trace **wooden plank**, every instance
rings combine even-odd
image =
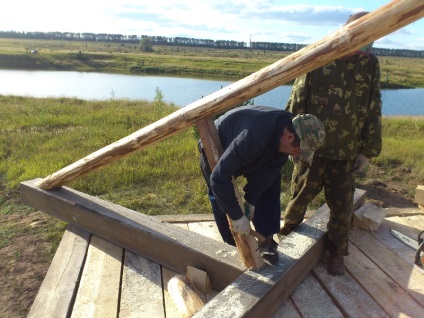
[[[271,317],[274,318],[283,318],[281,317],[288,318],[302,318],[302,317],[299,313],[290,297],[284,301],[284,302],[278,309],[276,313]]]
[[[190,266],[188,266],[186,276],[188,280],[190,280],[197,290],[199,292],[205,294],[209,293],[212,290],[209,277],[206,272],[203,271]]]
[[[357,229],[353,229],[350,234],[350,241],[373,261],[388,276],[392,279],[408,293],[416,302],[422,306],[424,306],[424,277],[416,268],[409,265],[370,234],[362,230]]]
[[[360,209],[356,210],[353,214],[353,221],[352,225],[361,229],[374,231],[374,230],[378,229],[386,215],[385,210],[371,203],[366,202]]]
[[[125,251],[122,280],[119,318],[141,318],[145,317],[154,318],[165,318],[164,302],[162,288],[161,270],[160,265],[150,261],[143,257],[129,251]]]
[[[71,225],[68,225],[45,277],[42,284],[29,312],[28,317],[67,317],[72,307],[84,262],[90,236],[88,232]]]
[[[419,208],[387,208],[386,210],[385,208],[386,214],[386,219],[387,217],[400,216],[407,216],[420,215],[424,215],[424,210]]]
[[[411,266],[414,266],[416,251],[407,245],[403,243],[394,237],[390,232],[389,228],[383,224],[378,230],[371,233],[373,236],[407,263]],[[424,270],[417,267],[418,270],[424,275]]]
[[[302,282],[297,287],[291,295],[291,298],[296,307],[299,311],[302,317],[310,317],[321,318],[334,317],[332,318],[340,317],[340,318],[344,317],[341,311],[339,310],[330,297],[324,290],[316,279],[312,274],[308,274]]]
[[[198,222],[215,221],[214,216],[211,214],[184,214],[180,215],[159,215],[154,216],[162,221],[175,224],[176,223],[185,223]],[[310,217],[314,214],[316,210],[307,210],[305,215],[305,219],[309,218]],[[420,214],[424,214],[424,210],[420,210]]]
[[[416,216],[396,217],[398,216],[392,217],[388,217],[382,222],[387,226],[392,229],[396,230],[406,235],[415,240],[417,240],[419,233],[424,230],[424,215],[414,215]]]
[[[389,316],[394,317],[406,316],[407,317],[418,317],[422,316],[424,309],[398,285],[397,281],[386,275],[379,267],[385,266],[380,263],[374,263],[368,258],[357,248],[352,244],[349,245],[350,254],[345,260],[346,267],[350,274],[352,275],[386,312]],[[379,252],[374,250],[374,254]],[[419,292],[419,290],[415,290],[414,292]]]
[[[326,237],[326,227],[329,215],[328,205],[324,205],[310,218],[304,222],[280,242],[278,250],[280,261],[274,266],[266,266],[258,270],[248,270],[241,275],[204,307],[195,317],[219,317],[223,318],[228,317],[270,317],[277,311],[283,302],[310,271],[319,261],[325,249]],[[365,191],[357,189],[354,196],[354,210],[365,202]]]
[[[312,272],[322,286],[332,298],[345,317],[387,317],[387,314],[382,309],[358,283],[354,279],[348,272],[341,276],[333,276],[328,273],[327,268],[327,257],[323,257],[319,264],[312,270]]]
[[[241,263],[234,247],[205,237],[191,231],[185,230],[143,214],[100,199],[65,187],[49,191],[42,190],[34,185],[35,180],[23,182],[20,189],[22,201],[40,210],[84,229],[115,244],[183,274],[188,265],[206,271],[210,277],[213,288],[219,290],[224,288],[242,273],[245,268]]]
[[[170,223],[183,223],[198,222],[211,221],[215,221],[213,214],[182,214],[180,215],[160,215],[154,216],[157,218],[162,221]]]
[[[92,236],[80,284],[71,317],[75,318],[98,317],[117,317],[118,313],[121,270],[123,249],[113,244],[95,236]]]
[[[419,19],[424,16],[424,5],[421,1],[413,0],[394,0],[386,5],[326,36],[320,40],[303,48],[280,60],[222,89],[184,107],[154,123],[143,128],[132,134],[105,147],[50,175],[39,182],[38,187],[45,189],[51,189],[59,187],[79,177],[126,156],[149,145],[160,141],[190,126],[200,119],[218,114],[292,80],[337,58],[345,55],[366,44],[370,43]]]
[[[188,223],[188,228],[189,230],[205,236],[220,242],[223,242],[215,221],[209,221],[207,222],[194,222]]]

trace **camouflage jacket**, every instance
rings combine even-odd
[[[350,62],[340,58],[296,79],[287,105],[285,109],[296,115],[300,113],[308,113],[317,116],[325,124],[326,138],[325,145],[314,154],[318,156],[336,160],[353,160],[358,153],[362,153],[367,157],[377,157],[380,153],[382,144],[381,125],[381,95],[379,86],[380,72],[378,60],[373,54],[367,56],[356,56]]]

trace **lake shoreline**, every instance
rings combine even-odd
[[[204,77],[199,78],[158,75],[133,75],[98,72],[61,71],[13,70],[0,70],[0,94],[22,96],[64,98],[75,98],[85,100],[114,100],[125,99],[135,101],[147,100],[154,101],[159,90],[164,102],[180,107],[184,107],[227,86],[234,84],[237,80],[225,79],[208,79]],[[383,115],[424,115],[424,109],[421,102],[424,97],[424,88],[407,89],[401,88],[382,88]],[[279,86],[258,96],[249,99],[257,105],[265,105],[277,108],[284,108],[286,103],[290,96],[292,84]]]
[[[85,43],[66,41],[33,40],[19,39],[0,39],[0,69],[4,69],[100,72],[116,74],[182,76],[216,78],[225,78],[235,80],[242,79],[288,56],[294,52],[251,50],[239,50],[235,49],[165,46],[153,46],[151,52],[140,51],[139,47],[122,43],[89,42]],[[424,69],[424,58],[378,56],[380,63],[382,88],[417,88],[424,87],[424,80],[422,76]],[[27,50],[28,46],[37,49],[37,54],[32,54]]]

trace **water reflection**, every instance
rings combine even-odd
[[[75,97],[90,100],[106,100],[111,98],[137,100],[154,100],[157,87],[163,93],[165,101],[173,103],[178,106],[185,106],[226,86],[233,82],[229,80],[216,80],[187,78],[181,77],[130,75],[99,73],[77,72],[41,71],[0,70],[0,94],[39,97]],[[410,89],[382,90],[383,115],[424,115],[424,88]],[[254,98],[255,104],[265,105],[282,108],[286,105],[292,86],[283,85],[272,90],[260,96]]]

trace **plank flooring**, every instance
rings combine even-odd
[[[303,317],[424,317],[424,270],[413,264],[416,251],[401,242],[390,234],[390,227],[409,233],[419,233],[424,220],[424,215],[388,217],[377,231],[371,232],[353,228],[350,234],[349,256],[345,258],[347,273],[341,277],[329,276],[326,270],[326,254],[321,260],[297,287],[272,316],[273,318],[286,317],[298,318]],[[52,316],[59,317],[128,317],[179,318],[179,313],[167,291],[167,282],[178,273],[134,253],[126,250],[93,235],[79,231],[70,225],[63,238],[57,253],[28,317]],[[180,217],[175,225],[221,242],[215,223],[208,217],[204,222],[200,217],[191,222],[183,222]],[[64,284],[75,291],[74,302],[69,292],[59,292]],[[218,294],[219,290],[214,290],[204,296],[209,301]],[[65,265],[70,263],[75,265],[69,268]],[[73,246],[71,252],[68,246]]]

